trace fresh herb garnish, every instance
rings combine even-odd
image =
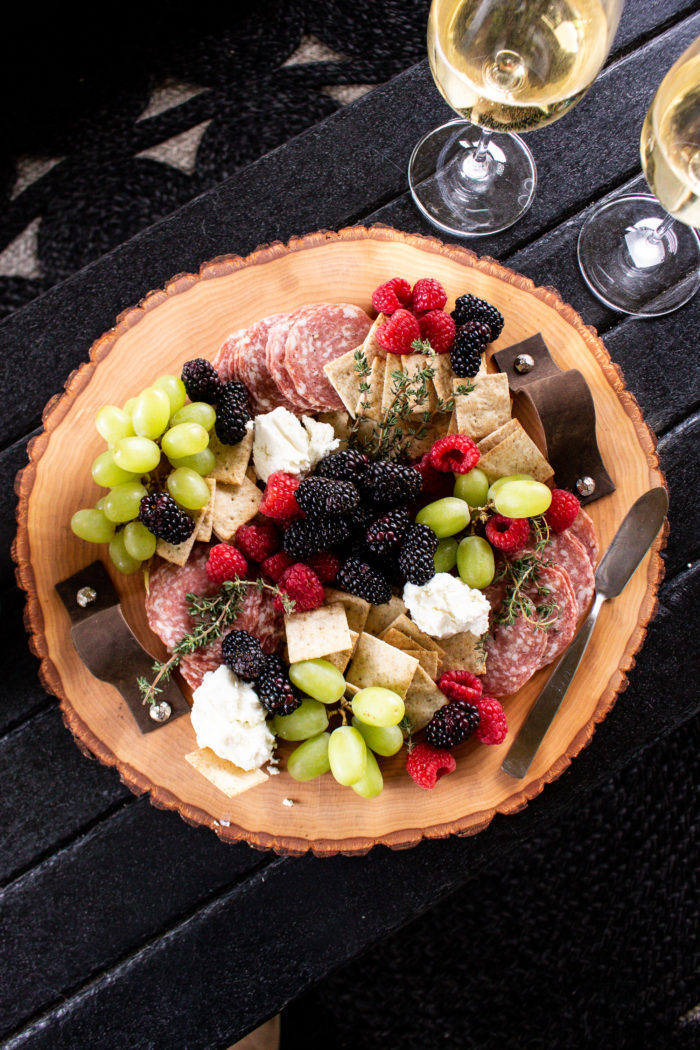
[[[550,596],[550,590],[541,583],[539,576],[541,567],[553,564],[543,556],[550,534],[549,526],[543,517],[530,519],[535,538],[534,547],[513,560],[506,559],[500,571],[494,578],[494,582],[506,581],[506,589],[501,608],[494,618],[497,624],[512,625],[519,615],[536,630],[548,630],[553,628],[559,620],[561,612],[558,602]]]

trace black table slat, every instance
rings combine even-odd
[[[41,710],[55,703],[54,699],[43,690],[38,678],[39,661],[29,651],[23,619],[25,594],[14,587],[0,593],[0,621],[7,653],[13,656],[5,663],[2,702],[0,706],[0,740],[8,730],[26,720]]]
[[[666,475],[670,493],[670,533],[665,557],[669,576],[675,575],[700,556],[700,522],[697,509],[698,463],[698,449],[700,445],[700,412],[683,422],[663,437],[659,443],[660,464]]]

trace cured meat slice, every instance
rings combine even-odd
[[[495,625],[486,639],[486,653],[487,668],[482,680],[484,695],[498,697],[510,695],[518,691],[542,665],[542,658],[546,644],[544,631],[536,630],[522,616],[518,616],[512,625]]]
[[[178,668],[181,674],[193,690],[197,689],[202,683],[205,674],[214,671],[223,663],[222,647],[222,639],[219,638],[209,646],[204,647],[182,657]]]
[[[190,593],[208,596],[215,594],[219,588],[207,577],[206,568],[208,549],[204,544],[195,544],[186,564],[181,567],[165,561],[151,574],[145,606],[149,626],[170,651],[187,634],[191,632],[194,625],[188,611],[186,595]]]
[[[351,304],[321,304],[311,309],[295,320],[287,336],[284,354],[284,365],[299,395],[317,410],[343,409],[344,405],[323,371],[323,366],[362,344],[371,326],[371,321],[364,310]]]
[[[265,591],[260,595],[261,601],[255,624],[247,629],[259,639],[264,652],[270,654],[275,652],[281,645],[284,635],[284,614],[274,608],[274,597],[269,591]]]
[[[556,566],[565,570],[570,580],[577,601],[579,618],[586,611],[593,597],[595,589],[595,579],[590,559],[583,543],[567,529],[566,531],[551,535],[543,555],[552,559]]]
[[[529,595],[537,607],[548,601],[555,601],[558,607],[558,616],[555,624],[539,631],[544,640],[544,647],[538,669],[556,659],[572,641],[578,621],[578,604],[567,572],[562,567],[542,565],[538,571],[537,578],[538,587],[544,589],[545,593],[531,589]]]
[[[237,357],[240,341],[246,334],[247,329],[240,329],[227,337],[219,348],[212,362],[219,375],[222,382],[226,383],[235,377],[232,370],[235,366],[235,362]]]
[[[286,314],[274,314],[253,324],[237,342],[231,370],[231,378],[235,378],[244,383],[250,392],[251,408],[255,414],[268,412],[278,407],[294,409],[294,405],[284,395],[270,373],[267,365],[266,346],[270,329],[277,323],[286,319]]]
[[[576,537],[583,545],[589,557],[592,566],[595,567],[598,561],[599,549],[599,545],[594,524],[589,515],[581,508],[577,517],[567,531],[570,534]]]
[[[305,399],[300,396],[286,368],[284,361],[286,340],[289,332],[296,319],[302,316],[309,308],[303,307],[279,321],[270,328],[266,345],[266,361],[268,372],[283,396],[298,410],[309,411],[313,410],[313,405]]]

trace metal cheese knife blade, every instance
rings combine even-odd
[[[571,644],[559,660],[526,718],[502,765],[504,771],[517,779],[524,777],[569,687],[587,646],[601,608],[605,601],[620,594],[647,553],[662,525],[668,510],[668,497],[665,488],[657,487],[643,494],[630,509],[599,565],[595,575],[595,598],[589,614]]]

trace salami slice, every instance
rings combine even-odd
[[[238,379],[245,384],[250,393],[251,407],[255,414],[268,412],[280,406],[290,409],[295,407],[282,393],[270,373],[267,365],[266,346],[270,329],[277,323],[286,319],[286,314],[274,314],[253,324],[237,342],[231,377]]]
[[[284,362],[285,348],[287,336],[295,320],[306,312],[308,307],[296,311],[279,321],[270,328],[266,345],[266,361],[268,372],[283,396],[299,411],[311,411],[313,407],[310,402],[300,396],[287,370]]]
[[[217,371],[222,382],[225,383],[234,378],[233,370],[238,352],[240,341],[246,334],[246,329],[240,329],[227,337],[219,348],[214,358],[212,363]]]
[[[598,540],[593,522],[589,515],[581,508],[577,517],[567,531],[570,534],[576,537],[583,545],[586,550],[592,566],[595,567],[597,563],[599,554],[599,547]]]
[[[323,371],[323,366],[362,344],[371,326],[371,321],[364,310],[351,304],[321,304],[297,318],[288,333],[284,353],[284,364],[298,394],[318,410],[342,409],[344,405]]]
[[[274,597],[270,592],[266,591],[261,594],[261,601],[257,616],[256,623],[248,630],[259,639],[264,652],[270,654],[280,648],[284,635],[284,615],[274,607]]]
[[[199,649],[182,657],[178,668],[181,674],[193,690],[197,689],[202,683],[205,674],[215,671],[223,662],[222,649],[222,639],[220,638],[210,645]]]
[[[551,601],[556,602],[558,613],[556,623],[548,628],[538,631],[544,640],[544,645],[540,661],[537,668],[544,666],[558,657],[570,643],[575,633],[578,620],[578,604],[567,572],[561,567],[544,565],[539,568],[537,582],[540,590],[530,589],[529,595],[536,606]]]
[[[165,562],[152,573],[145,601],[145,607],[149,625],[170,651],[187,634],[191,632],[194,625],[189,615],[186,594],[191,593],[209,596],[215,594],[219,588],[207,577],[206,568],[208,547],[196,543],[185,566]]]
[[[488,635],[486,641],[486,672],[482,679],[483,691],[486,696],[500,697],[510,695],[518,691],[542,665],[542,658],[545,647],[545,632],[536,630],[523,617],[518,616],[512,625],[496,625]]]
[[[564,569],[568,575],[577,601],[579,618],[587,610],[595,592],[595,579],[590,559],[586,549],[581,541],[568,530],[551,535],[544,553],[545,557],[550,557],[556,566]]]

